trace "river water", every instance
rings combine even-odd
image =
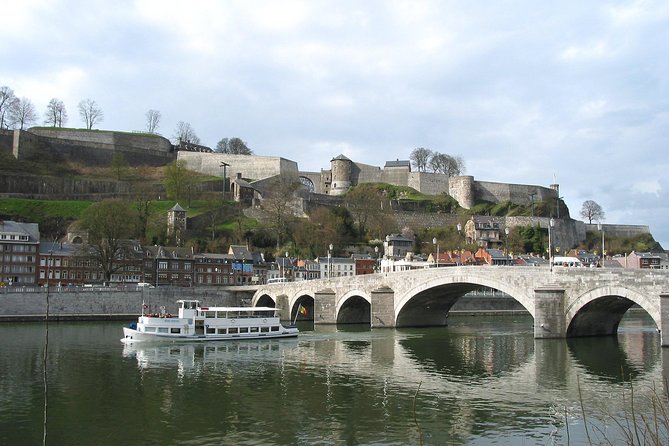
[[[569,340],[534,340],[531,316],[451,316],[448,327],[423,329],[373,329],[355,326],[344,327],[303,325],[299,339],[144,346],[127,346],[121,343],[121,322],[50,323],[48,339],[46,443],[52,445],[502,445],[550,445],[627,444],[626,435],[631,434],[641,445],[646,425],[663,437],[657,444],[667,444],[666,417],[652,408],[666,408],[664,381],[668,375],[669,355],[662,349],[653,321],[643,312],[633,312],[624,318],[617,336]],[[43,444],[45,324],[0,323],[0,445],[34,445]]]

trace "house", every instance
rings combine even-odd
[[[376,259],[367,254],[354,254],[350,257],[352,257],[355,263],[355,275],[374,274],[377,263]]]
[[[412,252],[414,241],[396,234],[386,236],[384,243],[384,258],[401,259],[406,257],[408,253]]]
[[[37,281],[38,252],[40,239],[38,224],[34,223],[24,223],[0,220],[0,250],[3,254],[0,258],[0,281],[4,286],[15,285],[35,285]]]
[[[480,260],[478,263],[497,266],[509,266],[513,264],[512,258],[507,255],[501,250],[495,249],[491,249],[479,248],[475,254],[475,257]]]
[[[355,276],[355,259],[348,257],[329,257],[318,257],[316,260],[320,266],[320,278]]]
[[[662,259],[660,255],[648,252],[640,253],[633,251],[630,254],[623,258],[619,257],[614,258],[626,268],[641,269],[659,269],[661,264]]]
[[[465,223],[464,232],[467,242],[471,244],[475,243],[484,248],[500,248],[502,244],[502,240],[500,238],[500,227],[499,223],[495,221],[493,217],[483,216],[473,216]]]

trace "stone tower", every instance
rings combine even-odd
[[[181,240],[182,234],[186,229],[186,211],[177,203],[168,211],[167,226],[167,233],[168,237],[175,237],[178,247]]]
[[[351,181],[352,165],[352,161],[343,155],[339,155],[331,160],[332,182],[330,192],[331,195],[343,195],[352,185]]]

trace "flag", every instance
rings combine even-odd
[[[308,313],[307,309],[300,304],[298,308],[298,313],[302,315],[307,315]]]

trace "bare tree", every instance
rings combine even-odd
[[[465,164],[463,158],[460,156],[448,156],[448,162],[445,173],[450,177],[462,175],[465,171]]]
[[[262,192],[262,207],[268,214],[273,228],[277,237],[277,249],[282,242],[288,239],[288,222],[294,214],[293,206],[295,199],[294,193],[299,189],[301,183],[296,175],[279,175],[274,177],[269,180],[265,191]]]
[[[176,134],[173,136],[175,144],[186,143],[200,144],[200,140],[192,127],[189,123],[180,120],[177,124]]]
[[[216,146],[216,152],[231,154],[252,155],[253,151],[249,148],[245,142],[239,138],[235,137],[230,139],[224,138],[219,141]]]
[[[9,86],[0,87],[0,129],[9,128],[10,123],[9,116],[12,105],[16,100],[13,90]]]
[[[52,98],[48,104],[45,114],[45,119],[44,123],[51,126],[56,127],[63,127],[67,123],[68,117],[64,103],[60,100],[56,98]]]
[[[429,165],[433,172],[447,174],[449,177],[454,176],[458,176],[464,172],[464,160],[459,156],[451,156],[447,154],[442,154],[435,151],[430,158]]]
[[[148,133],[155,133],[159,125],[161,118],[161,113],[157,110],[151,109],[146,112],[146,128]]]
[[[430,150],[423,148],[417,148],[412,151],[410,155],[410,159],[413,164],[419,172],[423,171],[424,172],[428,166],[428,162],[432,154]]]
[[[588,200],[583,203],[582,208],[580,213],[583,218],[588,220],[589,224],[591,224],[593,220],[597,221],[601,221],[605,219],[605,214],[603,210],[599,204],[592,200]]]
[[[37,115],[34,106],[30,100],[26,98],[17,99],[12,104],[10,111],[10,118],[12,122],[12,126],[21,130],[23,130],[24,126],[28,126],[37,122]]]
[[[91,130],[95,124],[97,124],[103,120],[104,116],[102,110],[94,100],[86,99],[81,101],[78,105],[78,107],[81,119],[83,120],[87,129]]]
[[[131,237],[136,226],[137,216],[128,204],[120,200],[104,200],[95,203],[84,210],[81,216],[81,224],[88,232],[88,241],[84,248],[89,250],[92,259],[97,262],[104,273],[106,282],[110,280],[112,274],[122,265],[121,260],[125,255],[124,251],[126,247],[123,240]]]

